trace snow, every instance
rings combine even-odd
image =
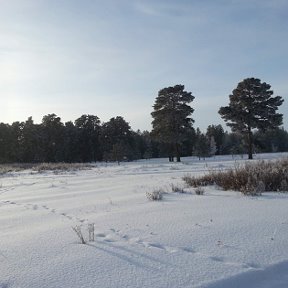
[[[181,163],[170,163],[165,159],[155,159],[128,163],[114,164],[97,163],[93,169],[89,170],[60,173],[47,172],[37,173],[28,170],[2,175],[0,179],[0,288],[10,288],[106,287],[162,287],[205,287],[209,288],[242,287],[275,287],[279,288],[288,287],[288,193],[266,193],[258,197],[247,197],[238,192],[218,190],[214,187],[206,187],[203,196],[195,195],[192,188],[185,189],[188,193],[171,193],[171,184],[184,187],[183,176],[188,174],[199,175],[210,169],[224,169],[245,161],[240,157],[223,156],[199,161],[195,158],[183,158]],[[95,223],[95,241],[82,245],[71,227],[81,226],[84,237],[88,237],[88,223]],[[162,201],[148,201],[145,194],[159,188],[166,190]],[[258,159],[274,159],[288,156],[288,154],[257,154]]]

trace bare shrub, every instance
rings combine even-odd
[[[0,175],[4,175],[5,174],[13,171],[14,170],[10,167],[5,165],[1,165],[0,168]]]
[[[0,175],[3,175],[7,173],[20,171],[26,169],[23,167],[24,166],[19,164],[19,166],[15,164],[0,164]]]
[[[172,182],[171,186],[170,184],[172,192],[177,193],[186,193],[186,192],[183,187],[182,187],[179,185],[173,184]]]
[[[73,230],[76,234],[80,240],[81,242],[81,244],[86,244],[86,242],[83,235],[81,228],[81,226],[77,225],[71,228],[73,229]]]
[[[244,195],[251,196],[259,196],[263,193],[261,192],[265,192],[265,186],[264,182],[260,180],[257,184],[256,181],[258,179],[254,179],[253,181],[253,177],[248,177],[248,181],[247,181],[246,185],[241,187],[240,190]]]
[[[264,182],[260,180],[257,184],[255,191],[257,193],[262,194],[260,193],[265,192],[266,189],[265,184]]]
[[[195,194],[198,195],[204,195],[205,190],[203,189],[205,188],[198,186],[200,187],[196,187],[195,190]]]
[[[288,158],[287,158],[275,161],[260,161],[251,163],[247,161],[243,166],[235,165],[235,167],[224,171],[210,171],[205,175],[200,177],[188,176],[183,177],[183,179],[189,186],[196,187],[200,186],[213,185],[215,184],[225,190],[231,190],[240,191],[246,195],[258,195],[266,191],[283,191],[287,190],[288,176]]]
[[[80,240],[81,244],[86,244],[87,242],[84,237],[83,233],[82,232],[82,227],[79,225],[75,225],[77,226],[72,227],[72,229],[76,234]],[[88,236],[89,242],[94,242],[95,240],[95,227],[94,223],[90,223],[89,225],[88,223]]]
[[[186,183],[189,186],[196,188],[196,187],[201,186],[213,185],[214,183],[213,179],[211,174],[208,174],[201,177],[198,177],[186,175],[182,178]]]
[[[73,171],[90,169],[92,166],[91,164],[77,163],[41,163],[33,166],[33,170],[38,172],[49,171],[53,171],[57,173],[57,171]]]
[[[94,223],[91,223],[89,224],[88,225],[89,241],[92,242],[96,241],[95,240],[95,238],[94,234],[95,236],[94,230],[95,232],[95,227]]]
[[[155,190],[151,192],[146,192],[146,196],[149,200],[154,201],[158,201],[163,199],[163,194],[164,194],[163,190],[159,189],[158,189],[156,190]]]
[[[44,171],[54,171],[54,173],[57,173],[63,171],[73,171],[91,169],[92,165],[88,163],[35,163],[14,163],[10,164],[0,164],[0,175],[2,175],[11,172],[16,172],[29,169],[33,169],[32,170],[40,173]]]

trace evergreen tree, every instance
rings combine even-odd
[[[238,84],[237,88],[233,90],[232,94],[229,96],[230,100],[229,106],[222,107],[219,109],[219,113],[223,119],[224,119],[234,132],[239,132],[243,135],[248,147],[248,158],[252,160],[253,144],[253,129],[257,128],[261,130],[274,129],[282,124],[283,115],[276,112],[284,100],[280,96],[272,97],[273,93],[270,85],[255,78],[247,78]]]
[[[196,140],[196,133],[194,128],[192,127],[193,128],[188,130],[190,131],[187,131],[187,135],[186,139],[182,142],[181,153],[182,151],[183,156],[191,156],[193,152],[195,146]]]
[[[11,135],[9,146],[9,162],[21,162],[22,160],[21,153],[23,134],[23,122],[16,121],[15,123],[14,121],[10,127],[10,137]]]
[[[215,136],[210,136],[212,137],[208,138],[209,142],[209,152],[210,156],[214,156],[215,155],[217,150],[216,143],[214,137]]]
[[[107,122],[102,125],[101,142],[104,148],[103,154],[104,160],[120,161],[125,159],[130,160],[134,159],[134,150],[132,132],[129,123],[125,121],[123,117],[117,116],[112,118]]]
[[[39,125],[34,124],[32,117],[29,117],[23,124],[22,134],[21,145],[21,158],[23,162],[39,162],[44,160],[43,151],[43,145],[41,145],[41,130]]]
[[[209,156],[210,156],[210,142],[208,138],[202,133],[201,132],[199,128],[197,128],[196,133],[196,141],[194,149],[194,154],[196,157],[197,155],[200,161],[201,158],[205,158]]]
[[[79,129],[78,142],[79,153],[81,156],[81,161],[85,162],[96,161],[101,159],[100,147],[99,142],[100,130],[101,132],[100,120],[97,116],[89,115],[82,115],[81,117],[75,120],[75,126]]]
[[[231,154],[233,155],[238,154],[243,154],[244,152],[243,141],[243,137],[238,133],[233,133],[235,132],[229,133],[226,131],[224,135],[223,145],[222,152],[224,155]]]
[[[159,143],[153,140],[150,132],[146,131],[143,131],[141,134],[143,140],[145,144],[145,153],[143,154],[143,158],[147,159],[154,158],[158,158],[159,156]]]
[[[12,145],[10,144],[14,141],[11,139],[13,139],[11,126],[9,124],[1,123],[0,124],[0,163],[3,163],[12,162],[13,160],[11,156],[12,153],[11,148]]]
[[[63,143],[64,149],[64,161],[70,163],[75,162],[79,162],[83,161],[81,157],[80,149],[79,144],[80,133],[78,128],[74,125],[72,121],[69,121],[65,123],[64,134],[64,145]]]
[[[64,143],[64,126],[62,122],[60,117],[58,117],[54,113],[46,115],[42,118],[41,128],[42,126],[42,141],[44,157],[44,162],[59,162],[64,161],[63,145]]]
[[[195,99],[191,92],[184,91],[184,85],[175,85],[177,86],[165,88],[160,90],[153,106],[154,110],[151,114],[153,118],[152,125],[153,127],[152,134],[155,139],[162,143],[166,143],[169,147],[169,160],[173,162],[173,158],[176,154],[177,162],[180,162],[181,145],[186,138],[188,133],[191,131],[194,120],[190,117],[194,110],[194,109],[187,105]]]
[[[288,151],[288,132],[286,131],[282,128],[276,128],[278,129],[268,130],[264,132],[260,131],[256,131],[254,135],[255,143],[259,152],[283,152]]]
[[[222,154],[222,150],[224,138],[224,134],[225,135],[223,127],[220,125],[209,125],[207,128],[206,136],[210,139],[213,137],[216,145],[216,154],[218,155]]]
[[[138,129],[136,132],[132,131],[131,135],[133,139],[134,157],[132,158],[137,159],[141,159],[145,158],[144,155],[146,155],[145,153],[147,150],[148,149],[147,144],[144,137],[143,136],[142,132]]]

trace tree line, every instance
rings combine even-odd
[[[0,163],[23,162],[70,162],[125,161],[163,157],[169,157],[169,161],[174,161],[174,156],[178,162],[181,156],[190,156],[194,155],[200,158],[226,154],[242,154],[247,153],[251,160],[253,152],[279,152],[288,151],[288,133],[281,127],[283,115],[276,112],[283,100],[280,96],[272,97],[273,93],[269,84],[254,78],[248,78],[241,81],[229,97],[230,101],[229,106],[219,108],[219,113],[231,128],[232,132],[225,132],[221,125],[209,125],[206,132],[201,132],[199,128],[195,130],[193,126],[194,121],[191,116],[194,110],[189,104],[195,99],[191,92],[185,91],[184,85],[177,85],[160,90],[153,106],[152,118],[152,131],[133,131],[127,121],[121,116],[114,117],[104,123],[95,115],[83,115],[74,121],[62,122],[60,117],[55,114],[44,115],[40,124],[35,124],[31,116],[24,122],[17,121],[11,124],[0,123]]]
[[[40,124],[35,124],[31,116],[25,122],[15,122],[11,124],[0,123],[0,163],[61,162],[83,162],[106,161],[129,161],[139,159],[146,159],[162,157],[169,157],[171,153],[171,145],[155,140],[152,132],[144,131],[133,131],[124,118],[119,116],[112,118],[107,122],[101,123],[99,117],[92,115],[84,115],[72,122],[61,123],[61,118],[54,114],[49,114],[44,116]],[[184,156],[196,156],[200,158],[210,157],[215,155],[242,154],[247,152],[246,145],[241,134],[237,133],[224,131],[223,126],[219,125],[209,125],[206,131],[202,132],[198,129],[189,129],[180,147],[179,155]],[[267,132],[255,131],[253,135],[255,140],[255,152],[281,152],[288,151],[288,132],[281,128],[265,131]]]

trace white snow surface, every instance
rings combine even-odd
[[[38,173],[26,170],[2,175],[0,179],[0,288],[56,288],[63,287],[76,288],[153,287],[157,288],[180,287],[204,287],[208,288],[249,287],[258,288],[267,287],[288,288],[288,193],[266,193],[258,197],[247,197],[238,192],[220,190],[215,187],[205,187],[205,193],[201,197],[195,194],[193,188],[185,188],[186,193],[171,193],[171,183],[180,187],[186,187],[182,177],[186,175],[200,175],[211,169],[223,169],[245,161],[239,157],[226,156],[213,158],[200,161],[196,158],[183,158],[181,163],[170,163],[165,159],[149,160],[117,164],[96,163],[93,169],[73,172],[59,173],[52,172]],[[95,241],[82,245],[72,227],[81,226],[84,237],[88,239],[87,225],[95,223]],[[146,196],[146,192],[151,192],[160,188],[165,191],[162,201],[149,201]],[[258,154],[257,159],[274,159],[288,156],[288,154]]]

